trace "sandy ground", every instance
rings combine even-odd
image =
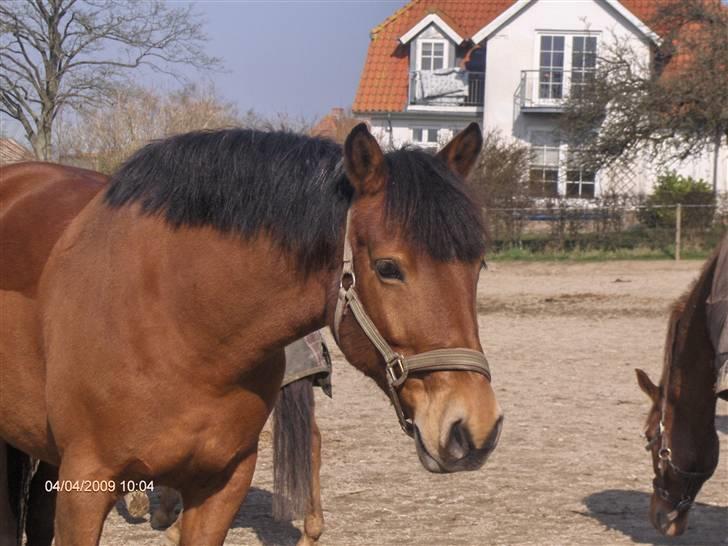
[[[689,285],[701,265],[697,262],[609,262],[588,264],[537,264],[497,263],[481,276],[479,296],[481,338],[493,370],[495,390],[506,417],[499,446],[482,471],[449,475],[432,475],[420,466],[413,443],[400,430],[386,396],[346,363],[335,349],[334,401],[317,392],[317,417],[324,436],[322,486],[326,525],[321,545],[617,545],[625,544],[728,545],[728,403],[719,402],[716,420],[724,458],[712,479],[704,486],[691,513],[689,531],[678,540],[662,539],[646,519],[653,471],[641,435],[649,401],[636,385],[633,367],[644,367],[656,381],[659,377],[668,305]],[[272,472],[269,436],[264,436],[254,486],[228,535],[227,545],[292,545],[299,538],[301,522],[279,523],[270,518]],[[128,544],[161,544],[161,532],[152,530],[145,519],[130,523],[119,506],[108,518],[102,542],[106,546]]]

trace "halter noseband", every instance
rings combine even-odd
[[[664,423],[666,414],[670,373],[670,369],[668,368],[660,411],[660,418],[657,435],[650,439],[644,449],[649,451],[659,440],[658,461],[659,475],[653,479],[653,491],[664,500],[672,505],[672,510],[667,515],[668,522],[673,522],[683,513],[688,511],[693,504],[702,484],[713,475],[714,469],[708,472],[689,472],[681,469],[672,461],[672,453],[666,428]],[[676,475],[687,482],[680,499],[673,498],[663,484],[668,468]]]
[[[334,320],[334,338],[340,344],[340,324],[348,308],[365,334],[386,362],[386,376],[389,396],[395,409],[400,425],[406,434],[414,436],[414,424],[405,417],[398,394],[398,388],[402,386],[410,373],[450,370],[475,372],[483,374],[490,382],[491,376],[487,359],[481,352],[465,348],[442,348],[406,357],[394,351],[383,337],[366,312],[355,288],[356,280],[353,268],[353,253],[349,237],[351,211],[347,215],[344,239],[343,265]]]

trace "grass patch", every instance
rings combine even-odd
[[[674,259],[674,249],[657,249],[646,247],[642,247],[608,250],[557,250],[551,251],[547,250],[536,252],[527,248],[521,248],[513,247],[488,254],[488,259],[494,261],[565,261],[582,262],[620,260],[659,260]],[[681,253],[682,260],[704,260],[710,255],[710,251],[698,249],[684,249]]]

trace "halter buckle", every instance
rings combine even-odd
[[[404,359],[401,355],[397,354],[394,358],[387,363],[386,368],[390,385],[393,387],[398,387],[403,384],[407,377],[407,369],[404,363]]]
[[[658,458],[662,461],[669,461],[671,457],[671,449],[668,447],[663,447],[665,448],[660,448],[658,452]]]

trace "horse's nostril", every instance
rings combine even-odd
[[[665,534],[670,524],[670,522],[665,513],[659,510],[656,513],[656,521],[658,529],[661,533]]]
[[[457,420],[451,427],[446,449],[448,456],[453,460],[458,460],[467,456],[471,449],[472,445],[469,434],[463,426],[461,421]]]

